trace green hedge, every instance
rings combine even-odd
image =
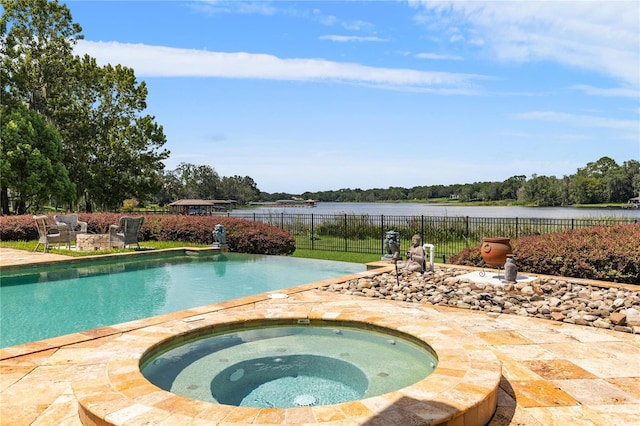
[[[139,235],[141,241],[149,240],[162,241],[178,241],[189,243],[212,244],[212,232],[217,224],[222,224],[225,228],[229,251],[243,253],[289,255],[295,251],[295,239],[288,231],[266,224],[239,218],[219,216],[149,215],[145,215],[145,220]],[[38,239],[38,232],[32,215],[22,215],[18,216],[0,216],[0,241],[29,241]],[[119,219],[123,214],[110,213],[78,214],[79,220],[87,222],[89,232],[96,233],[107,233],[110,225],[118,223]],[[48,216],[53,222],[53,215]]]

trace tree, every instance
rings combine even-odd
[[[26,102],[29,107],[49,118],[51,102],[57,95],[64,84],[67,64],[73,56],[72,51],[76,41],[83,38],[80,25],[72,22],[71,14],[66,6],[44,0],[0,0],[4,11],[0,19],[2,65],[3,69],[2,77],[3,96]]]
[[[75,194],[74,188],[70,181],[66,170],[61,161],[62,156],[60,136],[55,128],[47,123],[42,115],[19,104],[14,110],[4,106],[0,106],[0,120],[1,126],[0,151],[3,155],[0,159],[0,184],[2,195],[2,214],[9,214],[9,191],[14,199],[16,213],[21,214],[38,207],[51,198],[66,202],[73,201]]]
[[[557,206],[562,204],[563,190],[563,183],[554,176],[538,176],[534,174],[530,179],[523,184],[518,193],[518,199],[530,203],[534,203],[538,206]]]
[[[608,157],[603,157],[595,162],[590,162],[583,168],[579,168],[575,175],[572,176],[570,194],[572,202],[576,204],[596,204],[611,201],[611,187],[615,185],[612,179],[608,186],[605,177],[608,176],[612,177],[618,166],[615,161]]]
[[[510,199],[514,200],[517,199],[518,190],[520,189],[526,180],[526,175],[517,175],[511,177],[504,181],[502,185],[502,189],[501,193],[502,199]]]
[[[623,170],[626,193],[625,197],[627,200],[631,198],[639,196],[640,192],[640,162],[636,160],[631,160],[624,162],[621,168]]]
[[[138,198],[142,202],[158,192],[161,183],[156,179],[158,172],[165,168],[161,161],[168,157],[169,151],[159,149],[167,142],[162,127],[155,122],[152,116],[141,116],[140,112],[146,108],[147,89],[145,83],[137,84],[133,70],[119,65],[114,67],[109,65],[99,70],[98,101],[94,106],[96,123],[96,137],[89,161],[89,181],[86,188],[89,199],[106,209],[117,208],[125,198]]]
[[[72,22],[68,8],[56,1],[36,0],[0,0],[6,9],[1,20],[3,64],[7,70],[2,81],[6,99],[13,102],[22,101],[43,115],[59,129],[63,145],[63,161],[77,189],[77,198],[84,200],[86,211],[92,211],[94,204],[106,209],[117,209],[126,198],[145,200],[159,191],[158,172],[164,168],[162,162],[170,153],[162,148],[166,141],[162,127],[155,123],[155,117],[141,115],[146,106],[147,89],[144,82],[138,84],[133,70],[119,65],[99,67],[94,58],[73,56],[72,49],[77,40],[82,39],[80,26]]]
[[[433,197],[433,192],[431,188],[426,186],[420,186],[416,187],[412,187],[408,194],[407,197],[409,199],[425,200]]]
[[[168,204],[176,200],[181,198],[180,196],[182,189],[182,185],[175,173],[172,171],[163,171],[158,174],[158,179],[160,182],[160,189],[154,200],[161,206]]]
[[[231,177],[223,177],[220,183],[220,193],[218,197],[222,199],[235,200],[241,205],[245,205],[252,201],[257,201],[259,196],[260,192],[256,184],[252,178],[248,176],[243,177],[236,175]]]
[[[180,163],[173,173],[182,186],[182,192],[179,194],[180,198],[202,199],[215,199],[219,191],[220,178],[216,171],[211,167],[206,165],[196,165],[188,163]]]

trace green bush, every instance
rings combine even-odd
[[[290,233],[277,227],[262,223],[239,218],[219,216],[149,215],[145,215],[145,220],[139,235],[141,241],[153,240],[158,241],[178,241],[189,243],[209,244],[213,243],[212,232],[218,223],[225,227],[227,243],[230,251],[243,253],[289,255],[295,251],[295,239]],[[38,232],[32,215],[21,215],[19,216],[0,216],[0,241],[29,241],[38,239]],[[110,213],[82,213],[78,215],[79,220],[87,222],[88,231],[94,233],[104,233],[108,232],[109,225],[117,224],[122,214]],[[54,215],[50,215],[52,222]],[[129,216],[138,216],[134,214]]]
[[[535,236],[522,237],[511,241],[515,261],[520,271],[542,274],[633,284],[640,284],[640,224],[625,224],[610,226],[598,226]],[[485,266],[480,251],[482,243],[480,243],[449,257],[449,263],[473,266]]]

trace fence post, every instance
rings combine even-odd
[[[380,216],[380,222],[381,226],[380,233],[382,243],[381,244],[381,254],[384,255],[385,253],[385,249],[384,242],[385,238],[384,223],[384,216],[382,213]]]
[[[314,223],[314,216],[312,212],[311,217],[311,250],[314,250],[315,244],[315,239],[314,234],[315,236]]]
[[[516,223],[515,230],[515,238],[518,239],[519,235],[519,221],[517,216],[515,219],[515,225]]]
[[[347,222],[347,215],[345,212],[344,217],[344,251],[347,252],[348,250],[348,241]]]
[[[420,234],[421,236],[421,240],[423,244],[427,242],[426,241],[424,229],[424,215],[421,215],[421,229]]]
[[[469,216],[465,216],[465,237],[468,238],[469,238]]]

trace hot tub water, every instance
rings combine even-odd
[[[380,330],[363,329],[361,325],[342,323],[338,326],[321,322],[304,325],[304,324],[251,327],[186,342],[163,351],[147,354],[142,358],[141,371],[146,378],[161,388],[186,397],[228,405],[283,408],[333,404],[371,397],[409,386],[429,375],[436,367],[437,357],[431,348],[395,333],[390,335]]]

